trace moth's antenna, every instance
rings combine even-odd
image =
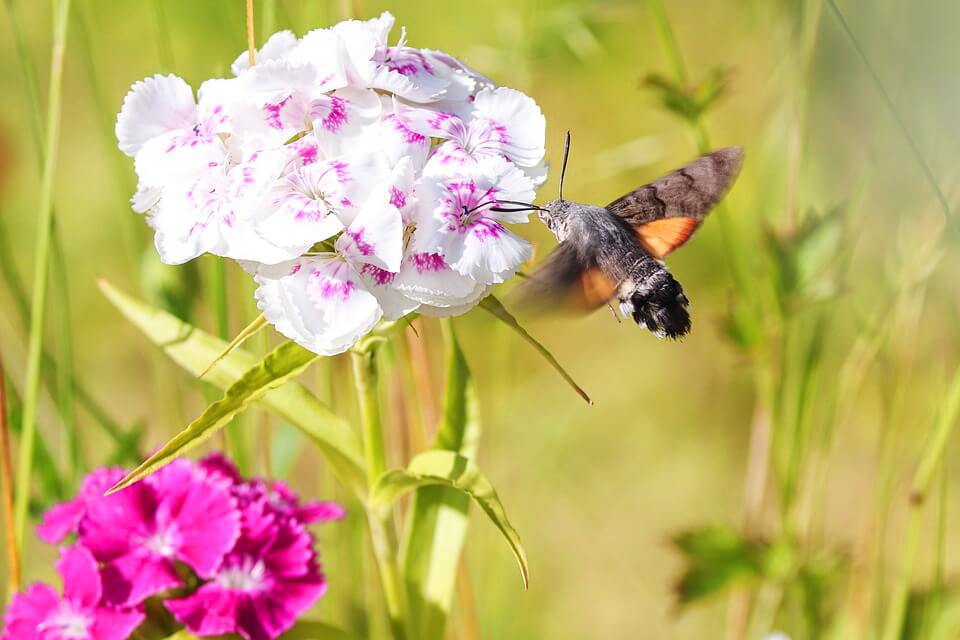
[[[569,131],[567,131],[566,135],[560,181],[559,190],[559,199],[562,201],[563,186],[565,174],[567,166],[571,140],[571,136]]]

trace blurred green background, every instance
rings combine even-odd
[[[481,458],[529,552],[533,582],[525,594],[512,559],[490,524],[476,517],[466,545],[477,615],[483,638],[720,638],[737,604],[725,587],[742,582],[760,604],[782,585],[768,624],[753,617],[751,632],[787,627],[795,637],[816,637],[843,614],[879,628],[900,570],[909,481],[944,401],[960,344],[957,241],[918,155],[952,207],[957,198],[960,138],[960,4],[952,0],[838,0],[838,4],[894,107],[892,111],[829,4],[807,0],[665,1],[677,47],[666,47],[655,7],[642,0],[481,0],[470,2],[277,1],[265,21],[300,34],[354,12],[360,18],[392,10],[412,45],[445,49],[496,80],[533,95],[548,117],[548,155],[557,167],[566,129],[574,141],[565,192],[571,199],[602,204],[696,156],[700,128],[713,146],[746,146],[746,167],[724,206],[668,264],[692,300],[694,332],[681,343],[663,342],[602,310],[587,318],[523,319],[595,399],[587,407],[533,351],[479,309],[456,323],[481,393],[485,431]],[[211,261],[169,271],[158,265],[142,220],[128,209],[134,181],[132,165],[116,148],[112,122],[131,83],[155,72],[176,73],[194,85],[225,73],[246,42],[241,0],[74,0],[67,48],[61,142],[54,198],[62,264],[53,268],[48,346],[123,432],[141,430],[140,454],[163,442],[203,407],[205,391],[167,361],[107,303],[95,285],[98,276],[153,302],[180,295],[179,308],[201,327],[217,332],[210,302]],[[4,278],[0,288],[0,346],[14,396],[23,382],[26,335],[11,274],[29,286],[39,186],[31,107],[10,18],[17,14],[44,94],[52,34],[49,3],[6,1],[0,45],[0,224]],[[791,578],[735,576],[689,607],[680,607],[673,587],[692,561],[670,543],[675,534],[707,526],[744,528],[759,540],[789,540],[801,566],[823,553],[840,558],[824,623],[794,623],[790,613]],[[78,474],[110,460],[117,448],[80,400],[46,384],[39,425],[59,472],[46,486],[38,478],[37,509],[73,492]],[[927,506],[910,584],[947,591],[957,564],[955,447],[950,447]],[[261,439],[269,429],[271,468],[307,495],[336,496],[338,490],[314,452],[288,427],[253,412],[236,423],[254,452],[249,469],[264,472]],[[317,609],[322,617],[356,627],[357,597],[373,599],[357,560],[359,519],[320,532],[332,590]],[[772,434],[765,497],[760,507],[744,507],[752,435]],[[318,365],[305,376],[340,410],[352,412],[346,362]],[[235,334],[256,315],[247,278],[229,266],[229,330]],[[26,578],[50,579],[54,550],[30,543]],[[421,332],[437,389],[442,378],[437,325],[427,322]],[[554,240],[537,222],[518,228],[545,256]],[[78,450],[63,435],[63,403],[74,407]],[[710,78],[723,92],[687,119],[677,113],[711,92]],[[556,194],[556,170],[537,198],[544,203]],[[397,427],[393,457],[399,463],[405,447]],[[800,500],[783,485],[788,477],[798,478]],[[461,610],[450,631],[463,638]],[[677,82],[677,52],[687,78]]]

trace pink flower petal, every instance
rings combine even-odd
[[[96,561],[88,549],[79,545],[63,549],[56,567],[62,577],[64,586],[64,597],[76,607],[82,609],[94,608],[100,600],[102,591],[101,586],[101,580]]]

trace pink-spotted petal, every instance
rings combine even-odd
[[[172,131],[191,128],[195,123],[196,105],[191,87],[182,79],[174,75],[163,76],[158,74],[135,83],[125,98],[116,123],[116,133],[121,151],[133,157],[147,141]]]
[[[451,269],[440,254],[427,252],[412,252],[404,258],[401,269],[392,284],[402,294],[425,305],[447,308],[475,304],[485,292],[485,286]]]
[[[371,197],[356,218],[338,239],[336,243],[337,250],[346,258],[356,264],[369,264],[391,272],[399,271],[403,253],[403,241],[404,227],[399,210],[383,197]]]
[[[470,226],[462,241],[462,249],[458,260],[451,262],[451,267],[462,274],[484,284],[493,284],[502,282],[514,275],[521,265],[531,257],[532,249],[530,243],[507,229],[496,220],[482,218]]]
[[[528,96],[517,90],[505,87],[501,87],[493,90],[485,90],[478,93],[474,102],[475,114],[471,126],[471,131],[475,136],[490,138],[490,144],[500,148],[506,157],[521,166],[534,166],[543,159],[544,153],[546,122],[540,107]]]

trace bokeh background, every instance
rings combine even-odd
[[[836,0],[856,44],[829,3],[816,0],[665,0],[481,0],[470,2],[275,0],[257,18],[300,34],[345,16],[370,17],[388,8],[406,28],[411,45],[445,49],[496,80],[534,96],[548,118],[548,155],[557,168],[565,130],[573,135],[565,193],[571,199],[602,204],[696,156],[701,144],[746,146],[747,165],[724,205],[668,263],[693,302],[694,331],[682,343],[663,342],[602,310],[587,318],[522,319],[595,399],[589,407],[518,337],[479,309],[456,322],[483,399],[482,465],[498,490],[529,554],[533,581],[525,594],[513,561],[493,527],[476,516],[466,546],[476,616],[484,639],[715,638],[725,634],[745,593],[754,595],[749,635],[784,627],[797,638],[878,629],[900,575],[910,477],[944,408],[960,345],[957,238],[946,220],[957,201],[960,97],[960,5],[952,0]],[[112,122],[131,83],[155,72],[174,72],[193,84],[224,74],[245,45],[243,3],[238,0],[74,0],[67,48],[62,131],[55,189],[58,258],[53,269],[48,350],[107,414],[97,419],[79,394],[45,383],[39,425],[54,471],[37,474],[36,510],[73,492],[80,474],[126,453],[102,426],[137,434],[140,454],[161,443],[196,415],[210,394],[160,355],[98,292],[97,277],[187,315],[201,327],[217,332],[210,296],[211,260],[175,270],[159,266],[142,220],[128,209],[134,181],[131,163],[116,149]],[[0,344],[15,405],[24,374],[26,327],[20,310],[31,270],[39,187],[37,154],[30,124],[35,112],[14,33],[22,34],[43,96],[51,45],[51,3],[6,0],[0,34]],[[786,540],[794,557],[785,575],[720,570],[720,587],[684,606],[674,588],[693,560],[672,542],[677,534],[706,527],[744,531],[761,546]],[[932,488],[908,585],[947,594],[958,563],[956,446],[950,445]],[[317,454],[289,427],[253,411],[233,424],[248,442],[250,470],[288,477],[305,495],[341,495]],[[362,630],[364,600],[373,601],[359,516],[320,532],[331,588],[317,615]],[[333,361],[313,367],[304,377],[340,411],[352,413],[348,362]],[[824,556],[824,616],[792,614],[793,579]],[[229,330],[236,333],[256,315],[247,277],[231,264],[228,274]],[[436,324],[421,325],[422,373],[438,390],[443,375]],[[31,542],[26,577],[49,580],[54,551]],[[403,400],[394,392],[394,461],[405,455]],[[544,256],[555,242],[537,222],[518,229]],[[556,194],[557,170],[538,196],[543,203]],[[450,637],[469,637],[458,608]],[[766,489],[762,502],[750,502],[758,487]]]

